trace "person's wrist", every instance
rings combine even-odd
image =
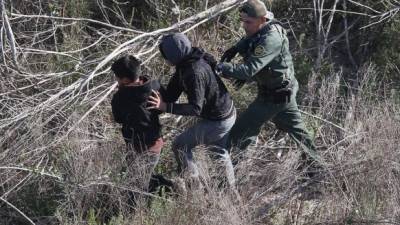
[[[163,102],[160,102],[160,106],[159,107],[160,111],[165,112],[167,111],[167,103]]]

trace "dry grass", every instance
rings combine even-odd
[[[189,188],[186,193],[153,195],[143,192],[139,181],[143,174],[139,165],[125,160],[125,149],[118,127],[112,120],[107,93],[113,89],[113,80],[106,67],[96,74],[97,66],[114,50],[139,35],[132,31],[97,29],[100,33],[91,33],[93,24],[72,22],[68,20],[64,24],[66,37],[63,45],[58,46],[54,42],[52,23],[56,20],[23,17],[13,15],[10,22],[21,48],[35,48],[37,52],[26,50],[17,57],[22,66],[18,68],[13,67],[11,51],[8,45],[4,45],[6,59],[1,63],[0,90],[0,225],[29,224],[27,217],[35,224],[101,224],[106,221],[112,224],[329,224],[400,224],[400,106],[396,103],[399,97],[391,94],[390,88],[380,79],[381,75],[371,63],[360,68],[351,85],[346,83],[343,72],[330,72],[310,75],[307,87],[303,87],[299,100],[308,127],[314,133],[319,151],[329,165],[321,181],[309,187],[300,189],[298,180],[303,175],[295,170],[300,152],[288,136],[276,131],[272,123],[267,123],[260,136],[258,144],[244,153],[236,168],[238,195],[227,188],[219,187],[220,170],[208,156],[204,147],[200,147],[195,153],[202,172],[203,189]],[[217,23],[202,25],[191,31],[189,35],[196,45],[201,46],[216,55],[220,54],[221,46],[230,46],[241,34],[234,29],[237,18],[231,15],[226,18],[228,26],[222,29]],[[169,144],[177,134],[191,123],[193,119],[168,117],[163,118],[166,143],[158,170],[172,178],[176,176],[174,169],[175,165]],[[146,65],[150,75],[166,81],[171,70],[154,54],[157,35],[151,39],[145,39],[131,45],[129,52],[144,54],[143,59],[149,59]],[[243,110],[254,96],[254,86],[250,85],[239,91],[230,90],[239,109]],[[129,203],[129,191],[137,192],[138,199],[134,208]],[[57,46],[66,50],[77,49],[83,51],[61,54]],[[29,31],[31,27],[45,32],[36,35]],[[80,29],[81,36],[73,33]],[[150,45],[141,45],[149,40]]]
[[[219,174],[214,164],[206,155],[205,148],[198,148],[196,156],[201,167],[205,190],[189,189],[187,194],[154,196],[150,208],[148,204],[148,198],[143,198],[133,211],[127,200],[127,190],[141,191],[133,181],[138,174],[124,174],[120,172],[127,163],[124,159],[124,146],[116,127],[109,118],[109,108],[105,107],[83,121],[61,144],[50,149],[35,148],[35,142],[31,143],[32,148],[11,148],[1,153],[1,183],[4,191],[2,195],[22,210],[34,221],[52,221],[57,220],[62,224],[76,224],[87,223],[95,218],[99,221],[115,216],[113,220],[117,224],[375,224],[397,224],[400,218],[399,209],[400,178],[399,153],[400,121],[396,117],[400,113],[398,106],[392,103],[394,99],[379,95],[368,85],[376,74],[373,67],[366,66],[360,73],[361,79],[357,90],[349,89],[347,98],[339,92],[340,83],[338,78],[323,80],[318,88],[319,92],[309,98],[314,100],[312,111],[305,110],[314,115],[334,122],[345,129],[345,132],[313,117],[307,117],[307,123],[314,127],[317,141],[321,153],[329,165],[328,171],[322,181],[302,191],[294,192],[298,186],[297,180],[301,175],[295,169],[300,150],[286,137],[275,133],[273,125],[268,123],[258,145],[246,152],[237,166],[237,173],[239,197],[227,188],[218,188],[218,180],[212,179]],[[51,201],[38,200],[33,196],[27,197],[27,192],[35,194],[40,199],[47,195],[57,200],[56,204],[47,207],[50,218],[45,219],[34,216],[40,213],[41,206],[24,205],[25,201],[41,202],[45,205]],[[159,169],[172,176],[173,159],[168,146],[176,133],[169,133]],[[2,217],[5,224],[9,224],[13,221],[24,221],[12,209],[3,205]],[[181,124],[167,118],[165,122],[171,127],[183,128]],[[337,74],[331,77],[341,76]]]

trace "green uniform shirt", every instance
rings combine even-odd
[[[288,132],[291,137],[301,146],[304,152],[302,155],[308,164],[313,161],[317,161],[319,165],[325,165],[320,156],[316,153],[314,142],[307,130],[299,112],[296,100],[296,93],[298,88],[298,84],[294,76],[293,62],[289,49],[288,39],[284,30],[279,24],[268,24],[256,34],[251,37],[244,38],[237,43],[236,47],[243,58],[243,64],[223,63],[221,69],[224,76],[235,78],[241,80],[256,81],[258,85],[258,96],[240,116],[235,123],[230,132],[228,143],[238,147],[243,150],[250,144],[255,142],[263,124],[267,121],[272,120],[276,125],[280,129]],[[271,91],[281,88],[291,79],[293,86],[292,96],[289,102],[277,104],[271,101]]]
[[[285,80],[294,79],[294,73],[292,57],[289,51],[289,43],[284,29],[278,24],[268,24],[257,33],[252,36],[241,39],[236,45],[239,53],[243,58],[243,64],[224,63],[222,64],[221,71],[224,76],[235,78],[240,80],[255,81],[257,82],[260,92],[280,88]]]

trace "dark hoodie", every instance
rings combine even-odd
[[[163,99],[167,103],[167,112],[178,115],[195,116],[199,116],[206,119],[213,120],[222,120],[228,118],[233,114],[234,110],[233,102],[222,80],[217,76],[212,68],[214,65],[211,55],[198,48],[192,47],[190,42],[185,35],[179,33],[171,35],[164,36],[160,44],[160,50],[164,58],[176,66],[176,71],[171,78],[165,91],[162,92]],[[178,99],[182,92],[186,93],[188,100],[188,104],[175,104],[174,102]]]
[[[122,134],[127,144],[128,143],[132,143],[136,151],[143,152],[145,148],[154,144],[157,139],[161,137],[161,127],[158,116],[159,112],[155,110],[146,110],[146,103],[152,92],[152,89],[156,91],[160,89],[160,83],[156,80],[151,80],[147,77],[143,76],[139,78],[143,81],[143,85],[134,86],[120,87],[118,91],[114,95],[111,102],[113,115],[116,122],[122,124]]]

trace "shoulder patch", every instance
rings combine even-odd
[[[264,46],[260,45],[259,45],[255,47],[254,52],[254,56],[259,57],[263,56],[266,52],[266,50]]]

